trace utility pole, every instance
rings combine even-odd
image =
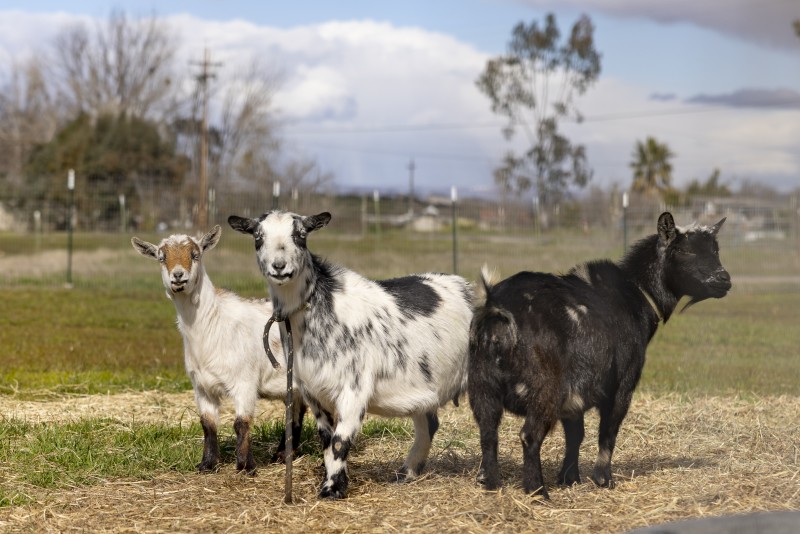
[[[409,190],[408,207],[408,211],[409,215],[413,218],[414,208],[414,179],[415,163],[413,157],[406,168],[409,170]]]
[[[200,141],[200,149],[198,175],[198,203],[197,226],[201,229],[206,229],[208,222],[208,204],[207,200],[208,194],[208,82],[217,76],[210,70],[222,64],[218,62],[211,62],[209,50],[205,48],[204,53],[204,58],[202,62],[193,64],[200,66],[201,72],[195,77],[198,83],[202,107]]]

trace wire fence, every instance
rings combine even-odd
[[[633,199],[624,207],[621,195],[595,192],[591,198],[541,210],[531,201],[489,199],[467,190],[423,198],[404,195],[314,193],[295,190],[279,197],[271,186],[255,191],[208,191],[208,228],[195,228],[198,204],[184,188],[157,183],[132,195],[82,192],[71,207],[70,194],[28,202],[0,194],[0,285],[7,287],[72,283],[86,287],[141,283],[139,279],[152,280],[152,267],[135,258],[128,241],[133,234],[156,242],[171,233],[197,234],[219,223],[226,232],[219,250],[209,262],[209,270],[228,287],[257,291],[264,290],[252,259],[252,244],[243,236],[234,236],[226,222],[228,215],[256,216],[275,207],[304,214],[326,211],[333,213],[333,222],[309,243],[332,260],[377,278],[431,270],[455,272],[474,279],[483,262],[498,268],[507,276],[519,270],[564,271],[575,263],[602,257],[619,258],[630,243],[655,231],[655,222],[662,210],[671,210],[678,225],[711,224],[728,217],[720,236],[723,264],[747,286],[770,283],[782,289],[800,290],[800,218],[796,197],[768,200],[731,197],[698,199],[689,206],[671,207],[649,199]]]

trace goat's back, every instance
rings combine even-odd
[[[637,288],[625,278],[617,265],[608,261],[598,261],[580,265],[565,275],[530,272],[520,272],[489,288],[485,305],[476,311],[471,330],[469,365],[470,380],[502,390],[512,397],[515,385],[523,383],[547,395],[555,396],[554,403],[564,403],[571,395],[581,399],[581,408],[595,405],[605,395],[606,377],[614,383],[624,380],[629,369],[635,369],[637,381],[649,335],[647,302]],[[513,399],[506,402],[513,411]]]
[[[467,281],[455,275],[427,273],[379,281],[370,280],[352,271],[343,269],[335,271],[336,282],[321,285],[331,289],[329,295],[312,298],[306,317],[306,331],[303,336],[302,358],[298,362],[297,375],[312,396],[332,408],[344,388],[369,394],[368,411],[381,415],[399,416],[430,410],[458,396],[466,387],[466,361],[469,327],[472,316],[473,291]],[[316,306],[316,298],[329,304]]]

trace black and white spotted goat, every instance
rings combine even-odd
[[[487,292],[486,304],[477,310],[471,327],[468,390],[470,403],[481,434],[482,462],[478,477],[487,489],[496,489],[500,484],[497,455],[499,423],[505,409],[525,418],[520,435],[523,451],[523,490],[548,496],[541,473],[540,448],[546,435],[560,418],[566,439],[565,455],[557,482],[568,485],[580,482],[578,466],[579,448],[584,437],[584,412],[597,406],[600,416],[598,457],[591,478],[597,485],[612,487],[611,459],[620,425],[626,415],[645,360],[646,347],[662,320],[667,322],[683,295],[692,298],[686,306],[710,298],[722,298],[731,287],[730,276],[720,263],[716,236],[725,219],[710,227],[676,228],[671,213],[663,213],[658,220],[656,233],[635,244],[619,264],[603,260],[580,264],[564,276],[523,271],[493,286],[482,273]]]
[[[327,225],[332,217],[328,212],[308,217],[280,211],[271,211],[256,219],[231,216],[228,221],[232,228],[254,236],[258,266],[268,281],[276,318],[289,320],[296,337],[294,378],[316,418],[323,445],[326,475],[320,490],[320,497],[340,498],[345,496],[348,484],[346,460],[352,443],[367,412],[383,416],[411,416],[416,436],[404,464],[396,474],[396,480],[414,478],[424,467],[438,423],[437,408],[461,395],[466,386],[466,360],[473,299],[471,286],[461,277],[443,274],[423,274],[375,282],[345,268],[332,265],[307,250],[306,239],[309,233]]]
[[[220,406],[224,398],[233,398],[236,418],[233,426],[237,435],[236,468],[254,474],[256,465],[250,446],[250,428],[258,398],[283,399],[286,394],[285,360],[278,332],[270,335],[269,342],[279,362],[284,364],[282,369],[274,369],[265,355],[263,341],[264,326],[272,313],[272,304],[267,300],[244,299],[231,292],[215,288],[207,274],[201,260],[204,254],[216,246],[221,236],[221,228],[217,226],[199,240],[186,235],[174,235],[163,239],[158,246],[134,237],[130,240],[137,253],[160,261],[162,280],[168,298],[174,303],[177,313],[177,324],[183,338],[186,371],[192,382],[204,436],[203,457],[197,467],[200,472],[214,470],[219,462],[217,427]],[[305,406],[299,397],[294,401],[293,448],[298,448]],[[286,445],[282,442],[272,461],[282,460]]]

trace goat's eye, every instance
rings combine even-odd
[[[166,259],[164,254],[163,253],[159,253],[157,256],[157,260],[161,263],[165,263],[165,261]]]
[[[304,245],[306,241],[307,233],[305,232],[298,232],[294,234],[293,235],[293,239],[295,243],[302,246]]]
[[[200,257],[200,253],[197,251],[192,251],[191,256],[193,261],[198,261]]]
[[[260,248],[263,244],[264,239],[262,234],[260,233],[256,233],[258,234],[254,234],[255,244],[255,248]]]

